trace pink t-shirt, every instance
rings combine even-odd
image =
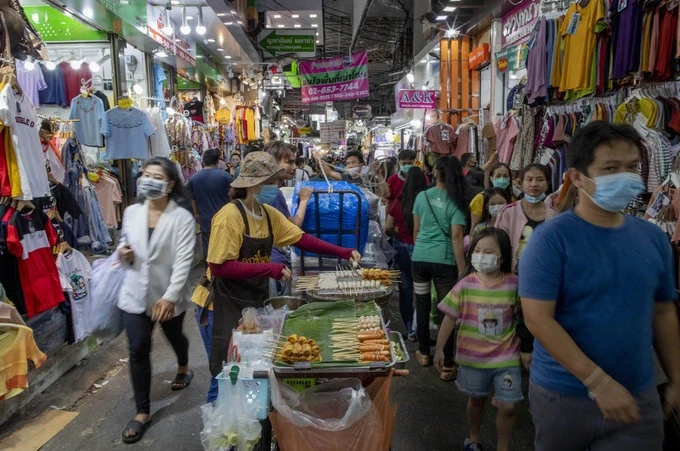
[[[105,224],[110,228],[116,226],[119,220],[118,206],[122,201],[122,195],[117,182],[102,176],[98,183],[93,183],[100,205]]]
[[[442,154],[451,154],[457,138],[457,135],[453,127],[444,123],[439,123],[428,128],[425,133],[425,137],[430,146],[433,151]]]
[[[498,158],[501,163],[509,164],[511,159],[515,141],[519,134],[520,130],[515,117],[511,116],[498,121],[494,126],[497,138],[497,148]]]

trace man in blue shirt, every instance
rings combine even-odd
[[[188,183],[188,189],[190,193],[195,219],[200,226],[204,260],[206,259],[211,227],[211,222],[214,215],[230,201],[230,190],[232,178],[228,172],[221,170],[217,167],[220,155],[219,149],[207,149],[202,155],[203,169],[193,174]]]
[[[665,413],[680,409],[680,340],[677,311],[673,301],[677,298],[672,254],[668,237],[657,226],[620,212],[646,188],[637,170],[643,142],[633,127],[597,121],[581,129],[573,139],[568,154],[570,179],[579,192],[576,208],[547,222],[536,230],[520,261],[520,294],[525,322],[537,340],[530,370],[531,380],[529,392],[531,412],[536,431],[536,451],[576,451],[588,449],[614,451],[660,451],[663,443],[663,415],[656,386],[653,358],[654,348],[670,381],[665,394]]]

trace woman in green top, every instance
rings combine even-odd
[[[417,334],[420,348],[416,353],[419,363],[424,366],[431,365],[429,317],[431,308],[431,284],[435,286],[438,303],[442,300],[455,285],[459,277],[465,274],[466,268],[463,239],[468,208],[467,197],[467,186],[460,161],[456,157],[444,156],[437,161],[434,168],[436,186],[420,193],[417,197],[413,208],[414,234],[415,243],[412,258],[412,272],[416,297]],[[445,348],[445,358],[444,367],[440,375],[441,379],[447,381],[455,378],[454,350],[455,338],[453,333]]]

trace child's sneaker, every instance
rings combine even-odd
[[[464,451],[482,451],[482,447],[480,443],[473,442],[469,439],[465,439],[465,446]]]

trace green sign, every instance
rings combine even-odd
[[[316,52],[316,38],[314,30],[270,30],[267,34],[267,30],[265,30],[259,44],[264,50],[273,55],[291,53],[295,53],[299,57],[314,57]]]
[[[108,36],[106,32],[99,31],[71,17],[65,15],[60,11],[50,6],[25,6],[24,10],[27,16],[45,42],[84,41],[108,41]]]
[[[497,67],[500,72],[504,72],[508,70],[515,71],[525,68],[528,52],[527,44],[523,43],[509,47],[500,51],[495,53]]]

